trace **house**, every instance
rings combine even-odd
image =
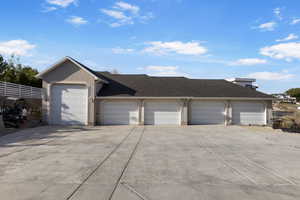
[[[97,72],[92,70],[70,57],[66,57],[55,64],[38,75],[43,81],[43,86],[46,94],[43,100],[43,112],[44,120],[50,124],[69,125],[77,124],[88,125],[161,125],[218,124],[267,125],[271,123],[272,100],[272,96],[223,80],[197,79],[191,79],[183,77],[155,77],[142,74],[112,74],[108,72]]]
[[[248,78],[232,78],[230,79],[226,79],[226,80],[241,86],[251,88],[256,90],[258,87],[258,86],[256,83],[255,85],[256,79]]]
[[[297,103],[297,99],[294,97],[289,96],[291,95],[283,94],[272,94],[275,99],[276,102],[283,103],[290,103],[295,104]]]

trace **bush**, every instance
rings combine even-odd
[[[295,122],[299,128],[300,126],[300,112],[296,112],[295,115]]]
[[[285,118],[287,119],[283,119],[281,123],[281,128],[286,129],[293,129],[295,127],[295,123],[294,120],[293,120],[289,118]]]
[[[272,127],[275,129],[280,129],[281,127],[281,120],[279,119],[277,119],[273,121],[273,123]]]

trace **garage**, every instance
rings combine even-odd
[[[191,102],[190,107],[190,124],[195,125],[216,124],[225,124],[225,102],[217,101],[197,101],[195,100]]]
[[[67,85],[53,85],[51,88],[50,121],[51,124],[58,125],[87,125],[88,115],[88,90],[86,86],[82,85]]]
[[[145,103],[144,118],[145,116],[144,123],[147,125],[180,125],[181,123],[181,112],[180,105],[178,101],[146,101]]]
[[[238,125],[265,125],[266,123],[266,114],[265,107],[264,103],[258,102],[245,102],[239,101],[241,102],[232,102],[232,123]]]
[[[254,79],[235,78],[234,80],[212,79],[191,79],[186,77],[152,76],[145,74],[126,74],[112,73],[105,71],[95,71],[87,67],[83,64],[70,57],[65,57],[36,76],[43,80],[43,88],[45,92],[45,97],[50,97],[42,99],[43,111],[42,115],[44,123],[65,125],[72,124],[105,125],[180,125],[197,124],[201,125],[210,124],[236,124],[271,125],[272,122],[271,117],[273,96],[255,90]]]
[[[98,124],[100,120],[100,124],[105,125],[137,125],[139,122],[139,115],[138,102],[136,101],[116,101],[104,100],[99,103],[97,114],[98,113],[100,117],[98,120]]]

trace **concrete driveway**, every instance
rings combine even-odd
[[[0,198],[10,200],[24,199],[29,200],[51,199],[56,200],[95,200],[122,200],[179,200],[218,199],[222,200],[269,199],[300,199],[300,135],[276,132],[268,128],[253,127],[223,126],[156,127],[131,127],[127,126],[119,127],[72,128],[52,127],[47,126],[22,131],[11,135],[7,135],[0,138]]]

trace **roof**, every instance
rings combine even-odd
[[[76,60],[70,57],[66,57],[39,74],[36,76],[41,78],[46,74],[62,64],[64,62],[68,60],[72,62],[95,78],[95,80],[105,82],[102,88],[97,95],[99,97],[194,97],[217,98],[225,97],[236,98],[258,98],[273,99],[273,97],[258,91],[238,85],[222,79],[191,79],[184,77],[156,77],[143,74],[112,74],[108,72],[97,72],[92,70]]]
[[[35,77],[40,78],[41,78],[46,74],[50,72],[61,65],[63,63],[68,60],[69,61],[70,61],[80,68],[88,73],[96,79],[94,80],[99,80],[101,81],[102,80],[98,77],[97,73],[92,70],[76,60],[68,56],[65,57],[56,63],[49,67],[45,70],[40,73]]]
[[[103,88],[99,91],[98,96],[103,97],[218,97],[251,98],[264,98],[269,99],[274,98],[271,96],[258,91],[238,85],[222,79],[191,79],[183,77],[155,77],[142,74],[112,74],[108,72],[96,72],[97,76],[102,79],[107,80],[108,84],[104,84]]]
[[[75,63],[80,66],[87,71],[93,75],[93,76],[98,78],[99,79],[98,73],[92,70],[88,67],[76,60],[72,58],[67,56],[67,58],[71,60]]]

